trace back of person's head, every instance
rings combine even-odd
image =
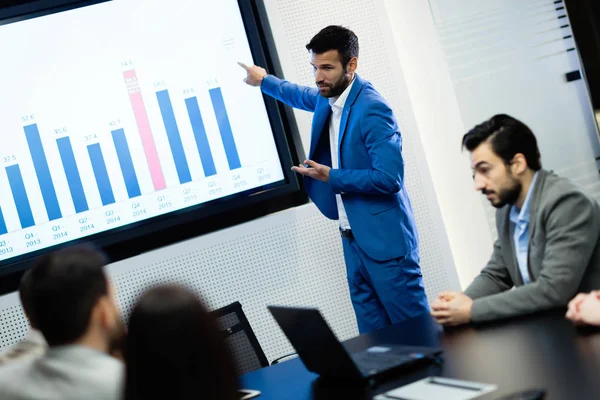
[[[37,327],[42,333],[50,346],[66,345],[75,343],[84,337],[90,329],[90,325],[100,319],[99,324],[106,324],[106,330],[113,329],[112,325],[116,324],[113,307],[114,301],[103,268],[107,263],[107,258],[102,252],[87,246],[74,246],[45,255],[31,268],[29,288],[31,292],[30,305],[34,312]]]
[[[32,286],[31,269],[26,270],[21,279],[19,286],[19,295],[22,307],[25,315],[29,321],[31,327],[35,329],[39,329],[37,319],[36,321],[34,306],[33,308],[31,296],[32,296],[31,284]]]
[[[190,400],[194,399],[215,400],[237,400],[238,381],[232,356],[225,342],[216,320],[206,309],[201,300],[188,290],[176,285],[163,285],[151,289],[143,294],[135,306],[130,317],[126,342],[126,377],[125,400],[143,400],[151,398],[167,398],[175,400]]]
[[[339,54],[342,67],[345,68],[349,61],[353,58],[359,56],[359,45],[357,36],[351,30],[341,26],[331,25],[324,28],[314,36],[306,46],[307,50],[311,51],[316,54],[321,54],[331,50],[336,50]]]
[[[472,153],[477,148],[483,143],[489,143],[492,150],[496,155],[503,159],[505,163],[509,164],[516,154],[523,154],[530,169],[537,171],[541,169],[541,158],[536,139],[530,128],[522,122],[506,114],[499,114],[493,116],[488,120],[476,126],[463,136],[462,141],[462,146]]]

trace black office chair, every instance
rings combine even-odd
[[[225,339],[233,354],[236,365],[238,376],[270,365],[242,309],[242,306],[238,301],[211,312],[216,316],[225,336]]]

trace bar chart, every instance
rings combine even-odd
[[[153,132],[135,70],[131,69],[123,73],[129,98],[146,159],[146,166],[138,166],[139,169],[147,169],[151,177],[155,192],[167,187]],[[49,222],[63,217],[61,212],[47,158],[41,139],[38,123],[23,126]],[[168,88],[155,91],[155,96],[159,109],[170,149],[171,156],[177,173],[179,184],[184,184],[192,181],[192,176],[187,160]],[[76,213],[88,211],[89,207],[70,136],[56,138],[56,143],[60,156],[61,165],[67,181],[70,195]],[[242,167],[221,89],[216,87],[208,90],[221,139],[230,172]],[[200,107],[196,96],[183,98],[194,136],[197,151],[204,169],[203,177],[210,177],[217,174]],[[122,174],[120,178],[124,181],[129,200],[142,195],[126,134],[123,127],[110,132]],[[116,203],[111,181],[118,178],[109,176],[107,165],[100,142],[86,145],[86,149],[99,196],[104,207]],[[32,214],[19,165],[6,166],[6,169],[22,229],[36,225]],[[88,135],[92,141],[98,135]],[[6,233],[5,227],[0,232]]]
[[[197,146],[198,152],[200,156],[206,178],[216,174],[215,164],[211,153],[208,140],[199,107],[197,97],[190,97],[185,99],[186,106],[192,126]]]
[[[141,195],[141,192],[136,173],[127,141],[124,130],[123,129],[119,129],[111,132],[111,133],[117,154],[129,198],[133,198]]]
[[[57,144],[65,174],[67,179],[70,193],[76,212],[83,212],[89,209],[87,200],[84,191],[78,167],[76,163],[75,157],[71,143],[70,137],[57,138]]]
[[[52,179],[37,124],[31,124],[23,127],[28,144],[38,180],[41,190],[46,210],[48,214],[48,219],[53,220],[58,219],[62,217],[55,189],[52,182]]]
[[[56,129],[59,134],[53,141],[59,160],[51,160],[42,140],[44,132],[53,130],[41,121],[24,118],[22,131],[35,176],[24,177],[21,168],[22,155],[14,155],[5,160],[5,171],[18,222],[9,227],[0,206],[0,236],[50,224],[53,230],[53,242],[68,240],[197,204],[279,180],[282,176],[279,172],[278,158],[259,165],[252,164],[253,174],[244,169],[222,89],[214,84],[203,93],[189,88],[174,97],[164,83],[155,87],[155,91],[145,96],[139,83],[136,70],[128,69],[123,72],[125,88],[136,129],[125,130],[118,122],[111,122],[105,132],[67,132],[66,128]],[[25,180],[38,186],[44,208],[36,213],[46,218],[35,218]],[[63,213],[55,182],[57,178],[65,180],[69,195],[62,199],[74,212],[69,215]],[[143,164],[134,162],[130,145],[131,141],[138,141],[143,151]],[[147,109],[158,106],[163,127],[153,126]],[[106,153],[115,153],[120,175],[110,173]],[[163,164],[173,164],[178,181],[168,184]],[[219,138],[217,145],[210,140],[206,124],[206,118],[211,119]],[[50,240],[42,240],[35,234],[27,234],[25,243],[41,247]],[[217,146],[227,162],[218,169],[213,152]],[[194,147],[186,150],[181,129],[183,125],[189,126],[187,142],[194,142]],[[152,185],[144,191],[138,176],[149,175]],[[190,156],[199,158],[201,170],[192,170],[188,161]],[[201,94],[210,100],[211,109],[202,109],[198,99]],[[124,185],[127,198],[117,198],[114,185]],[[156,139],[161,133],[165,136],[168,149],[158,147]],[[100,207],[91,208],[90,198],[100,198]],[[174,105],[185,111],[185,118],[176,115]],[[84,176],[81,171],[86,164],[92,173]],[[179,195],[179,203],[173,193],[165,193],[174,188]],[[60,223],[69,219],[76,221],[70,224]],[[0,246],[0,259],[4,256]],[[93,180],[93,190],[88,189]],[[111,140],[99,140],[104,136]]]
[[[0,26],[0,55],[13,62],[3,64],[3,84],[0,99],[0,261],[117,228],[127,229],[151,218],[192,208],[211,210],[211,205],[230,203],[234,208],[239,200],[286,181],[266,106],[260,91],[245,84],[237,60],[252,60],[252,54],[237,0],[225,0],[212,4],[210,14],[188,11],[205,9],[206,1],[177,0],[178,8],[161,0],[145,0],[142,19],[138,2],[133,0],[106,2]],[[165,18],[165,7],[169,8],[169,17]]]
[[[18,164],[17,164],[6,167],[6,171],[10,185],[10,187],[17,209],[18,215],[22,228],[27,228],[35,225],[34,219],[26,190],[24,184],[22,175]]]
[[[155,93],[158,101],[162,117],[175,164],[180,183],[187,183],[192,179],[186,158],[180,134],[177,125],[173,109],[169,95],[168,90],[162,90]]]
[[[128,90],[139,133],[147,160],[155,190],[164,189],[166,185],[158,156],[158,152],[153,138],[151,128],[139,85],[137,80],[137,76],[135,70],[126,70],[123,74]]]

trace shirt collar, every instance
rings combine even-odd
[[[41,345],[47,346],[45,339],[42,333],[38,330],[30,327],[27,336],[27,341],[35,343]]]
[[[338,109],[343,109],[346,101],[348,97],[354,82],[356,78],[356,74],[354,74],[354,76],[351,82],[347,87],[342,93],[342,94],[336,97],[329,98],[329,103],[332,108],[335,107],[340,108]]]
[[[528,223],[530,218],[530,206],[533,190],[535,186],[536,180],[539,172],[536,172],[530,186],[525,200],[520,210],[519,210],[513,205],[510,212],[510,220],[514,223],[520,222],[524,222]]]
[[[64,360],[82,361],[97,358],[112,358],[109,355],[96,349],[87,346],[71,344],[67,345],[51,346],[47,352],[48,358],[58,358]]]

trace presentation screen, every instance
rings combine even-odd
[[[3,59],[0,98],[0,276],[15,262],[69,243],[90,239],[104,245],[158,232],[169,227],[236,209],[300,190],[297,178],[289,171],[294,159],[278,105],[263,97],[259,89],[244,84],[245,71],[236,64],[270,60],[251,3],[239,0],[115,0],[46,11],[32,9],[29,16],[0,20],[0,53]]]

